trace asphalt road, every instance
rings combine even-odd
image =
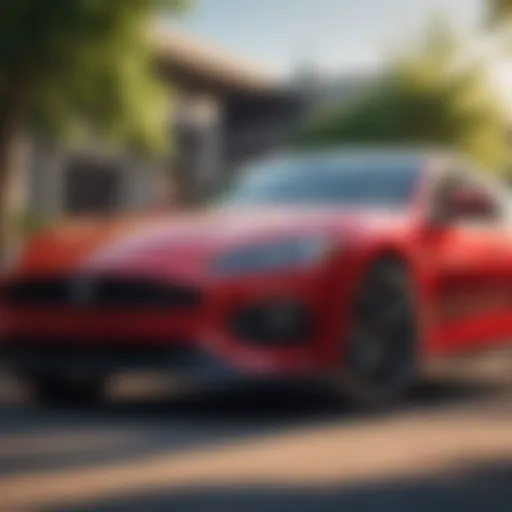
[[[296,512],[351,511],[501,511],[512,511],[512,389],[507,378],[510,360],[498,355],[473,363],[456,363],[433,373],[404,406],[385,414],[365,416],[350,410],[326,389],[292,386],[247,387],[242,385],[211,393],[179,394],[162,381],[125,379],[113,387],[111,401],[88,410],[39,408],[26,399],[22,389],[8,379],[0,378],[0,510],[10,512],[22,511],[188,511]]]

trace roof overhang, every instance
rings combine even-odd
[[[280,86],[277,79],[254,63],[235,57],[215,48],[208,44],[196,40],[174,29],[158,26],[150,34],[156,49],[162,71],[178,82],[190,87],[205,88],[216,92],[229,94],[239,92],[264,93]]]

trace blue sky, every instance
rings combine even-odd
[[[301,60],[315,63],[319,69],[329,72],[366,68],[378,64],[390,49],[402,44],[407,44],[428,19],[431,13],[444,13],[457,29],[463,32],[468,30],[483,18],[482,7],[484,0],[195,0],[195,7],[180,19],[171,21],[183,30],[219,47],[262,64],[272,70],[285,73],[294,69]]]

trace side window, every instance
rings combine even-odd
[[[436,218],[458,223],[487,224],[500,222],[503,217],[503,203],[500,194],[484,178],[461,170],[448,172],[442,177],[434,188],[432,200],[434,214]]]
[[[494,224],[500,222],[503,217],[503,208],[501,198],[496,191],[491,185],[490,181],[486,180],[485,176],[481,176],[468,173],[463,176],[460,187],[466,190],[474,192],[475,196],[480,198],[482,208],[480,212],[476,211],[474,217],[467,219],[477,222]]]

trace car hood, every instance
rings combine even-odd
[[[165,217],[124,221],[99,222],[87,221],[60,226],[39,235],[28,244],[19,269],[23,271],[47,272],[64,271],[71,268],[89,270],[131,270],[158,271],[171,266],[182,275],[190,272],[195,273],[216,254],[247,243],[255,243],[276,237],[325,233],[326,236],[341,237],[350,237],[374,231],[392,230],[405,222],[406,217],[400,213],[381,210],[365,210],[267,208],[243,210],[219,210],[193,214],[177,214]]]

